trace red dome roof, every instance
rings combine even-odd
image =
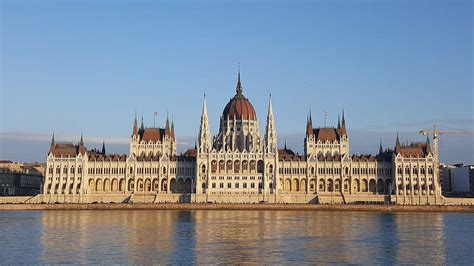
[[[244,97],[238,97],[238,95],[235,96],[235,97],[230,100],[224,109],[223,114],[224,119],[227,119],[228,116],[231,119],[235,118],[241,120],[256,120],[256,113],[254,108],[250,102],[249,101],[249,100]]]
[[[230,118],[231,119],[235,118],[241,120],[256,120],[256,114],[255,110],[253,106],[250,102],[242,93],[242,89],[240,79],[240,72],[239,70],[237,86],[236,89],[236,94],[228,103],[224,108],[223,115],[224,119]]]

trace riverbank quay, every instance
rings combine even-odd
[[[0,211],[18,211],[41,210],[283,210],[287,211],[291,210],[298,211],[358,211],[381,212],[463,212],[474,213],[474,206],[448,206],[444,205],[440,206],[418,205],[364,205],[352,204],[348,205],[340,204],[186,204],[112,204],[108,203],[88,204],[20,204],[0,204]]]

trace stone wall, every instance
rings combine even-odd
[[[32,196],[1,196],[0,199],[0,204],[11,203],[24,203],[30,199],[34,197]]]
[[[389,203],[403,205],[474,205],[474,198],[447,198],[440,196],[434,197],[424,197],[373,195],[345,195],[336,192],[332,193],[308,194],[268,194],[264,195],[260,194],[230,194],[226,195],[184,194],[125,194],[121,193],[113,194],[79,195],[45,195],[41,194],[33,197],[29,196],[10,196],[0,197],[0,203],[47,203],[51,204],[56,203],[133,203],[137,204],[142,203],[214,203],[225,204],[229,203],[240,204],[270,203],[299,204],[360,204]]]
[[[474,198],[455,198],[445,197],[445,205],[474,205]]]

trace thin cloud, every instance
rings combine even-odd
[[[50,134],[36,133],[19,132],[9,131],[0,131],[0,139],[5,140],[28,141],[50,141],[52,136]],[[94,144],[102,144],[103,140],[108,144],[129,144],[129,139],[125,138],[104,137],[88,136],[84,136],[84,142]],[[60,142],[78,143],[80,136],[75,136],[55,135],[55,141]]]

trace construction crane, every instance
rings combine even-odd
[[[436,166],[434,170],[435,171],[435,175],[438,179],[439,177],[439,160],[438,143],[438,139],[439,135],[443,134],[462,135],[474,135],[474,131],[454,131],[445,130],[441,131],[436,128],[436,125],[433,125],[433,131],[423,130],[419,131],[419,133],[423,135],[428,137],[430,135],[434,136],[433,137],[433,159]]]
[[[437,159],[438,153],[438,139],[439,135],[443,134],[462,135],[474,135],[474,131],[453,131],[445,130],[441,131],[436,128],[436,125],[433,125],[433,131],[423,130],[419,131],[419,133],[425,136],[433,135],[433,147],[435,159]]]

